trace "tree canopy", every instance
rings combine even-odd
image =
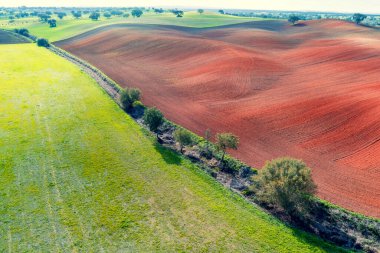
[[[186,146],[190,145],[194,143],[194,141],[190,132],[185,129],[181,128],[177,128],[174,133],[173,135],[175,139],[180,145],[180,152],[183,153],[183,147]]]
[[[153,107],[151,108],[150,108],[145,111],[143,119],[145,123],[149,128],[151,131],[156,132],[160,126],[161,126],[164,121],[164,119],[163,115],[157,108]]]
[[[359,13],[355,13],[352,18],[356,24],[360,24],[363,20],[367,18],[367,16],[363,14]]]
[[[143,11],[140,9],[136,9],[138,8],[134,9],[133,9],[131,13],[133,17],[137,17],[138,18],[142,16],[143,15]]]
[[[316,186],[311,177],[311,170],[307,167],[303,161],[285,157],[286,158],[279,158],[266,163],[262,170],[259,171],[259,175],[255,180],[254,186],[257,199],[265,203],[281,208],[290,214],[296,211],[302,211],[307,205],[308,201],[307,197],[314,194],[316,190]]]
[[[290,15],[288,19],[288,21],[294,25],[296,23],[301,19],[297,16],[295,15]]]
[[[89,18],[95,21],[99,19],[100,18],[100,14],[97,12],[92,12],[89,16]]]
[[[224,157],[227,149],[232,149],[237,150],[239,143],[239,138],[231,133],[220,133],[216,135],[216,145],[219,150],[223,152],[222,159],[221,157],[221,162],[223,162],[224,161]]]

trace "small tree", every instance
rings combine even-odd
[[[139,89],[133,88],[129,88],[131,89],[126,89],[121,92],[120,97],[120,102],[123,108],[123,109],[127,110],[131,107],[134,102],[139,100],[140,99],[140,95],[141,93]]]
[[[135,88],[130,88],[128,91],[131,99],[132,101],[132,103],[136,101],[140,100],[141,95],[141,91],[139,89]]]
[[[58,18],[62,20],[66,15],[66,13],[64,12],[60,12],[58,13],[57,14]]]
[[[203,9],[199,9],[196,11],[200,14],[203,14],[204,12],[204,10]]]
[[[190,145],[194,143],[194,141],[190,132],[182,128],[177,128],[174,133],[173,135],[175,139],[180,145],[180,152],[183,153],[183,147],[186,146]]]
[[[219,10],[218,12],[221,14],[225,14],[224,10]]]
[[[100,14],[97,12],[92,12],[89,16],[90,19],[94,21],[96,21],[100,18]]]
[[[206,149],[207,154],[209,151],[209,143],[212,135],[211,134],[211,130],[209,129],[208,128],[205,132]]]
[[[134,18],[137,17],[138,18],[142,16],[143,12],[141,9],[136,8],[134,9],[133,9],[131,13]]]
[[[183,17],[184,13],[182,10],[178,10],[177,9],[170,11],[175,15],[177,15],[175,16],[179,18]]]
[[[129,13],[125,13],[123,16],[125,18],[127,18],[131,15]]]
[[[266,163],[262,170],[259,171],[259,175],[255,181],[254,188],[256,196],[259,201],[279,207],[291,215],[292,212],[301,211],[308,206],[308,196],[313,195],[316,190],[316,186],[311,177],[311,170],[300,160],[289,158],[279,158]]]
[[[355,13],[352,18],[356,24],[360,24],[363,20],[367,18],[367,16],[363,14],[359,13]]]
[[[222,157],[220,162],[223,163],[224,161],[224,157],[227,149],[232,149],[237,150],[239,143],[239,138],[231,133],[220,133],[216,135],[216,145],[218,149],[219,150],[223,152]]]
[[[290,15],[288,19],[288,21],[294,25],[296,23],[301,19],[297,16],[295,15]]]
[[[28,37],[30,36],[29,31],[29,30],[25,28],[20,28],[22,29],[15,29],[15,32],[23,36]]]
[[[72,15],[77,19],[78,19],[82,16],[82,12],[80,11],[72,11]]]
[[[106,12],[102,15],[105,17],[109,19],[112,15],[108,12]]]
[[[56,21],[55,19],[50,19],[49,21],[48,19],[48,23],[50,27],[51,28],[56,27],[57,26]]]
[[[39,14],[38,16],[40,20],[40,22],[47,22],[49,18],[50,20],[51,16],[47,14],[41,13],[43,14]]]
[[[156,132],[161,125],[163,124],[164,120],[163,114],[156,108],[154,107],[147,109],[144,114],[143,119],[145,123],[149,128],[151,131]],[[158,137],[158,132],[157,134],[157,139]]]
[[[38,38],[40,39],[37,39],[37,45],[40,47],[49,47],[50,45],[47,39],[42,38]]]

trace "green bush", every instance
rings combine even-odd
[[[141,91],[139,89],[133,88],[128,88],[126,89],[121,91],[120,98],[120,102],[124,110],[126,110],[130,109],[133,105],[133,103],[139,100],[141,95]]]
[[[192,139],[192,135],[188,130],[181,128],[177,128],[174,133],[173,135],[175,139],[180,145],[180,152],[183,153],[183,147],[189,145],[193,144],[194,142],[193,137]]]
[[[300,212],[302,212],[310,206],[309,197],[314,194],[316,190],[316,186],[311,177],[311,170],[307,167],[303,161],[285,157],[287,158],[280,158],[267,162],[256,178],[254,180],[254,189],[258,200],[264,203],[272,205],[283,210],[289,214]]]
[[[145,105],[140,101],[134,101],[132,105],[133,108],[138,109],[145,109]]]
[[[164,120],[163,114],[157,109],[157,108],[153,107],[146,110],[143,117],[144,123],[148,126],[151,131],[156,132],[161,125],[163,124]]]
[[[42,38],[38,38],[37,41],[37,45],[40,47],[49,47],[50,45],[47,39]]]

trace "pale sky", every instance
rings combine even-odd
[[[380,0],[0,0],[0,6],[56,6],[99,7],[104,7],[108,6],[119,7],[141,6],[150,7],[180,7],[205,8],[228,9],[244,9],[277,10],[289,10],[312,11],[323,11],[350,12],[375,13],[380,14]]]

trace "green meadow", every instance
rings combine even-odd
[[[0,248],[0,252],[227,252],[340,252],[341,250],[315,237],[284,225],[218,183],[211,177],[181,157],[156,145],[153,137],[136,123],[116,105],[94,81],[72,64],[48,51],[33,44],[0,45]]]
[[[14,24],[9,24],[7,20],[0,20],[0,27],[8,29],[21,28],[26,28],[35,36],[49,39],[52,42],[68,38],[93,29],[103,26],[120,23],[130,23],[153,24],[175,25],[191,27],[208,27],[226,25],[239,23],[258,20],[262,20],[259,18],[248,18],[225,15],[209,12],[202,14],[195,12],[185,12],[184,17],[180,18],[175,17],[172,13],[155,14],[151,12],[148,12],[143,14],[140,18],[134,18],[130,16],[129,18],[119,17],[114,16],[108,20],[102,16],[99,21],[94,21],[88,18],[88,15],[85,15],[79,19],[74,19],[70,14],[61,21],[57,17],[53,16],[57,21],[57,27],[51,29],[48,24],[39,22],[37,18],[31,18],[16,20]]]

